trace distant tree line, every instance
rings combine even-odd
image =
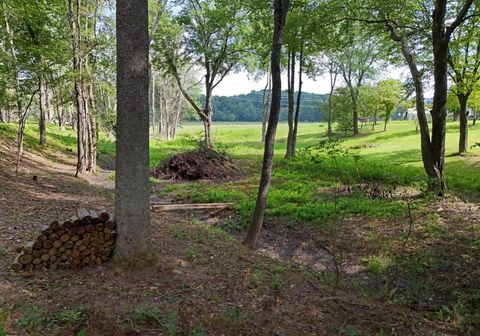
[[[212,100],[212,106],[215,113],[213,117],[214,121],[235,122],[260,122],[263,118],[262,112],[264,107],[263,98],[263,91],[252,91],[251,93],[232,96],[214,96]],[[302,93],[299,118],[300,122],[317,122],[326,120],[327,109],[324,103],[328,99],[328,95],[324,94]],[[280,121],[287,121],[288,103],[287,91],[282,91]],[[205,95],[201,95],[200,99],[203,105],[205,99]],[[191,115],[188,119],[195,120],[195,116]]]

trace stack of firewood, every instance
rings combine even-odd
[[[100,212],[98,215],[95,211],[79,210],[77,215],[66,221],[62,224],[57,221],[52,222],[49,226],[43,228],[40,234],[36,239],[20,249],[19,254],[12,265],[12,270],[19,271],[31,272],[35,269],[46,270],[52,270],[62,268],[75,269],[90,265],[99,265],[109,260],[112,256],[116,238],[115,222],[111,215],[107,212]]]

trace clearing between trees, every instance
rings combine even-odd
[[[111,164],[112,146],[106,138],[102,140],[100,164],[105,167],[99,175],[75,179],[75,155],[69,151],[69,135],[57,138],[55,129],[50,128],[52,142],[38,154],[26,153],[20,174],[15,177],[14,166],[15,141],[9,127],[0,129],[0,197],[2,204],[0,229],[0,324],[7,335],[349,335],[473,335],[479,331],[478,301],[480,258],[478,246],[480,212],[474,196],[475,183],[461,191],[464,182],[451,179],[453,194],[443,199],[421,192],[421,168],[405,161],[416,157],[403,155],[411,149],[400,146],[401,152],[389,151],[388,162],[380,150],[392,141],[387,133],[371,133],[342,144],[340,148],[359,148],[361,158],[357,160],[342,149],[332,157],[308,151],[296,160],[276,160],[266,224],[256,253],[240,245],[250,216],[257,184],[259,159],[253,139],[260,134],[252,127],[227,125],[213,133],[245,176],[240,180],[181,182],[152,180],[152,197],[165,203],[235,202],[235,210],[152,212],[152,242],[159,259],[155,266],[133,272],[118,269],[110,263],[77,271],[36,272],[32,277],[21,277],[9,270],[17,247],[32,239],[42,226],[60,217],[74,215],[78,209],[113,209],[113,192]],[[152,142],[151,167],[170,154],[194,148],[190,141],[183,139],[173,142]],[[300,135],[302,148],[320,142],[318,125],[305,124]],[[449,162],[470,173],[471,180],[478,177],[467,157],[452,157]],[[384,164],[391,162],[390,172],[380,175],[375,159],[367,155],[374,150]],[[393,124],[396,136],[404,132],[408,141],[410,124]],[[29,139],[27,128],[26,148],[32,150],[36,139]],[[378,185],[383,190],[381,198],[373,191]],[[282,127],[278,147],[284,146]],[[248,146],[253,148],[249,156],[243,149]],[[194,125],[183,131],[191,134]]]

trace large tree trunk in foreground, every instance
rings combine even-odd
[[[288,8],[289,0],[275,0],[274,7],[274,31],[272,45],[271,64],[272,80],[273,84],[272,91],[272,99],[269,120],[266,137],[264,154],[261,177],[256,203],[253,219],[243,244],[250,248],[254,248],[260,232],[263,222],[272,170],[276,129],[279,117],[281,104],[281,70],[280,65],[281,57],[282,39]]]
[[[423,92],[423,84],[421,72],[418,69],[412,52],[409,47],[405,37],[400,35],[393,24],[387,22],[386,25],[390,32],[393,40],[399,43],[410,70],[415,85],[417,114],[421,137],[421,143],[422,159],[425,170],[430,179],[430,185],[431,189],[438,189],[443,193],[446,189],[444,172],[445,152],[446,119],[447,83],[448,47],[450,37],[454,29],[460,24],[468,9],[472,5],[472,0],[467,0],[455,20],[447,27],[445,26],[447,6],[447,0],[436,0],[432,18],[432,34],[434,73],[434,92],[432,113],[432,131],[431,138],[426,116]]]
[[[148,15],[147,0],[130,1],[126,0],[117,0],[116,4],[117,52],[117,126],[116,130],[117,138],[116,144],[115,213],[118,235],[115,257],[118,262],[135,266],[146,261],[151,254],[150,227],[150,208],[149,199],[150,195],[149,178],[149,60]]]
[[[435,174],[432,178],[431,185],[433,189],[440,189],[443,193],[446,189],[445,176],[444,172],[445,154],[446,121],[447,111],[446,107],[448,87],[448,52],[450,37],[454,30],[463,20],[469,8],[472,4],[474,0],[467,0],[454,21],[446,27],[447,0],[436,0],[432,18],[432,32],[434,75],[434,92],[432,110],[432,126],[431,149],[431,157]]]
[[[457,95],[460,107],[459,122],[460,129],[459,142],[459,154],[467,152],[468,140],[468,115],[467,106],[468,96],[464,95]]]

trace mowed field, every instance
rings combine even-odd
[[[373,131],[370,124],[363,127],[360,135],[353,137],[344,137],[341,133],[333,137],[338,138],[346,148],[353,148],[361,157],[367,166],[371,162],[375,164],[384,164],[387,171],[392,170],[392,180],[396,173],[403,176],[408,172],[412,180],[420,180],[425,176],[422,165],[420,149],[420,136],[415,129],[414,121],[393,121],[388,124],[387,131],[383,131],[383,124],[377,125]],[[449,122],[447,126],[446,145],[446,175],[451,189],[468,192],[480,192],[480,151],[480,147],[470,148],[468,154],[460,157],[455,155],[458,150],[458,122]],[[213,141],[218,148],[224,149],[236,158],[261,159],[263,154],[263,143],[261,143],[261,123],[221,123],[213,123]],[[151,146],[151,166],[156,165],[162,159],[173,151],[182,150],[188,143],[181,140],[188,138],[202,139],[203,126],[199,123],[184,124],[179,130],[177,135],[180,140],[167,142],[153,139]],[[306,147],[315,145],[326,140],[326,123],[300,123],[297,145],[299,150]],[[277,130],[275,155],[280,159],[284,156],[285,152],[288,127],[287,123],[280,123]],[[480,125],[469,126],[469,146],[473,145],[480,140]]]
[[[361,150],[361,154],[372,157],[376,155],[382,156],[395,154],[404,158],[398,163],[408,163],[421,165],[420,146],[420,135],[416,133],[414,121],[392,121],[387,126],[387,131],[383,131],[383,123],[379,123],[373,131],[370,123],[359,130],[362,133],[354,137],[344,137],[342,133],[335,134],[332,138],[342,140],[347,147],[369,144],[373,146]],[[214,122],[212,127],[214,143],[231,146],[233,155],[263,155],[263,145],[260,141],[261,135],[261,123],[230,123]],[[299,123],[298,147],[301,148],[316,144],[320,141],[327,139],[326,134],[327,127],[326,123]],[[453,155],[458,149],[458,122],[447,122],[446,155]],[[188,123],[180,127],[178,133],[179,137],[193,137],[201,139],[204,126],[200,123]],[[280,123],[277,128],[276,139],[276,155],[282,156],[285,150],[288,127],[287,123]],[[469,130],[470,146],[480,141],[480,124],[472,126],[470,121]],[[470,149],[472,156],[480,155],[480,148]],[[154,141],[153,148],[158,145]]]

